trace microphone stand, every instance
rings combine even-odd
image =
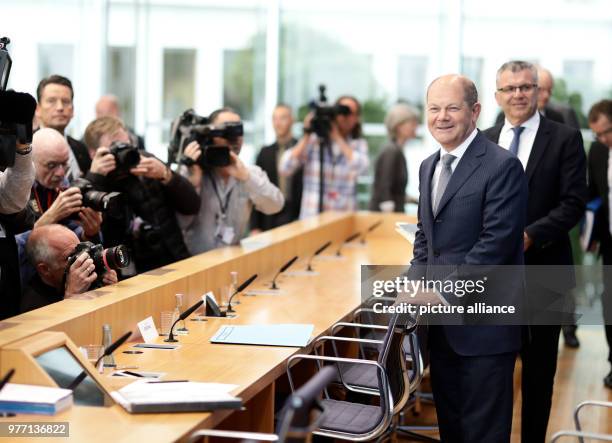
[[[341,256],[341,250],[343,245],[349,243],[361,235],[360,234],[359,232],[356,233],[350,236],[342,243],[340,245],[337,251],[336,252],[336,256]]]
[[[179,316],[172,325],[168,338],[163,341],[173,343],[179,341],[174,338],[173,330],[176,324],[180,321],[184,320],[203,304],[203,300],[201,299],[181,314]]]
[[[241,292],[253,282],[258,276],[259,275],[255,274],[250,277],[238,287],[234,293],[229,297],[228,301],[228,305],[225,312],[228,313],[232,313],[237,312],[231,307],[231,302],[235,295]]]
[[[314,271],[311,265],[312,260],[330,246],[333,243],[330,241],[328,241],[318,249],[315,252],[311,257],[308,262],[306,271],[310,272]]]
[[[366,242],[366,236],[371,232],[381,225],[383,222],[381,219],[370,226],[364,233],[361,238],[361,244],[365,244]]]
[[[279,275],[287,270],[298,258],[298,256],[295,256],[282,266],[273,279],[272,283],[271,288],[275,290],[279,289],[276,284],[276,279]]]

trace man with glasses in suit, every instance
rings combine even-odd
[[[571,267],[573,263],[569,232],[580,220],[585,210],[587,190],[586,183],[586,161],[582,138],[579,131],[566,125],[549,120],[538,112],[538,75],[535,65],[522,61],[510,61],[502,65],[497,72],[495,98],[505,114],[504,122],[484,131],[488,138],[517,156],[525,169],[529,186],[527,225],[524,232],[524,251],[527,268],[527,302],[537,316],[523,329],[522,366],[522,442],[544,442],[550,413],[561,325],[559,316],[551,316],[550,306],[562,302],[575,284],[574,269],[556,273],[553,289],[547,282],[537,284],[529,265],[553,265]]]

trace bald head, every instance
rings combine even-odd
[[[538,109],[543,110],[548,103],[552,95],[552,91],[554,86],[554,80],[552,75],[550,71],[542,67],[538,67],[537,73],[538,77]]]
[[[43,186],[50,189],[57,188],[61,183],[66,175],[67,171],[69,156],[69,146],[64,136],[54,129],[48,128],[43,128],[33,134],[32,145],[32,149],[33,161],[36,172],[36,180]]]
[[[30,262],[36,269],[43,281],[49,285],[58,288],[61,286],[64,270],[66,266],[68,257],[72,253],[79,242],[78,238],[74,232],[64,226],[56,224],[39,226],[33,230],[26,245],[26,254]]]
[[[120,114],[119,103],[117,97],[113,95],[105,95],[100,98],[96,104],[95,108],[96,118],[111,116],[111,117],[120,118]]]

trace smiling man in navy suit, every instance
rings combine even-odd
[[[460,271],[464,267],[523,265],[523,231],[525,223],[527,200],[527,184],[521,163],[516,157],[485,138],[475,127],[481,108],[474,83],[464,76],[447,75],[434,80],[427,89],[427,126],[441,148],[421,164],[418,227],[414,245],[413,276],[422,271],[430,278],[442,267],[450,267]],[[447,325],[429,327],[430,367],[432,383],[442,442],[510,442],[513,394],[513,373],[516,355],[521,343],[519,326],[454,326]],[[453,304],[458,300],[446,300]]]

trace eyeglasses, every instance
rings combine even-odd
[[[500,88],[497,89],[497,91],[503,93],[507,94],[511,94],[515,92],[517,90],[521,92],[522,93],[526,93],[530,92],[536,88],[537,88],[537,84],[521,84],[523,85],[515,86],[507,86]]]
[[[57,162],[52,162],[49,162],[44,165],[46,169],[50,171],[54,170],[60,167],[62,167],[65,171],[69,168],[69,163],[67,162],[61,162],[63,163]]]
[[[597,133],[596,131],[594,134],[596,139],[597,139],[600,141],[602,141],[603,137],[611,133],[612,133],[612,126],[610,126],[610,127],[601,132]]]

